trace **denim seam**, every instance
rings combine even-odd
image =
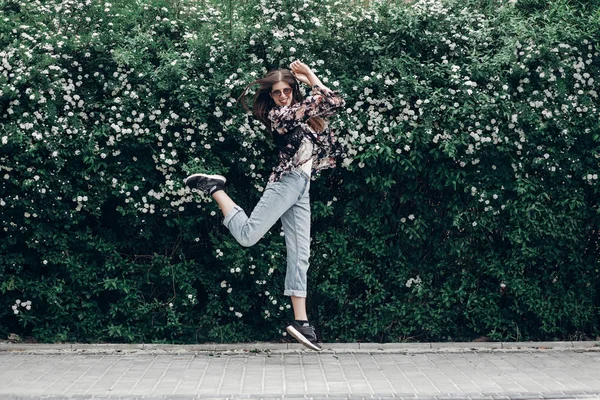
[[[273,190],[273,189],[265,187],[264,191],[263,192],[263,196],[269,195],[268,196],[270,197],[272,194],[272,192],[267,192],[267,190]],[[255,212],[260,213],[265,206],[264,202],[261,206],[261,208],[257,210],[253,210],[253,214]]]
[[[300,252],[298,238],[298,226],[296,213],[297,209],[294,204],[292,211],[292,214],[295,233],[296,231],[295,238],[296,243],[295,245],[296,249],[295,258],[295,268],[297,276],[295,277],[294,282],[296,282],[300,280],[299,273],[300,268],[299,261],[299,254]]]

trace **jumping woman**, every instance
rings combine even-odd
[[[252,110],[253,115],[266,126],[278,150],[278,164],[274,167],[262,196],[249,217],[223,190],[227,179],[221,175],[193,174],[184,179],[186,185],[212,196],[219,206],[224,216],[223,223],[242,246],[248,247],[256,244],[276,222],[281,218],[287,250],[287,264],[284,295],[291,297],[295,320],[286,327],[287,332],[305,346],[316,351],[323,350],[318,343],[314,328],[308,321],[306,309],[307,279],[310,251],[310,208],[309,193],[311,173],[336,166],[332,151],[335,140],[324,119],[332,115],[336,109],[344,106],[345,102],[338,94],[327,88],[307,65],[298,60],[290,63],[290,70],[282,69],[274,70],[248,85],[240,97],[242,105],[249,111],[245,99],[248,88],[256,84],[260,85],[254,96]],[[305,100],[300,93],[298,81],[310,86],[313,91]]]

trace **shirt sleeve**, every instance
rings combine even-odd
[[[337,92],[325,91],[317,85],[315,85],[310,96],[309,96],[301,102],[288,106],[273,108],[268,115],[271,122],[271,128],[273,132],[282,135],[289,133],[301,123],[305,123],[309,119],[313,117],[328,117],[334,114],[337,109],[345,105],[345,101]]]

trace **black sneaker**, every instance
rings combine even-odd
[[[317,343],[317,339],[314,327],[307,323],[302,325],[294,320],[291,324],[286,327],[286,331],[293,337],[299,341],[302,344],[310,349],[317,351],[321,351],[322,347]]]
[[[198,174],[193,174],[187,177],[184,182],[187,186],[193,189],[198,189],[206,194],[211,195],[216,191],[222,189],[226,182],[226,178],[220,175],[209,175],[201,173],[196,173]]]

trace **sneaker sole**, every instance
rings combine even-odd
[[[187,181],[192,178],[197,177],[204,177],[210,179],[222,180],[221,181],[223,186],[226,182],[226,178],[224,176],[218,175],[211,175],[200,173],[196,173],[198,174],[193,174],[184,179],[184,184],[187,184]]]
[[[317,351],[322,351],[322,347],[318,346],[317,346],[308,340],[308,339],[292,326],[291,325],[286,327],[286,331],[297,340],[306,347],[312,350]]]

